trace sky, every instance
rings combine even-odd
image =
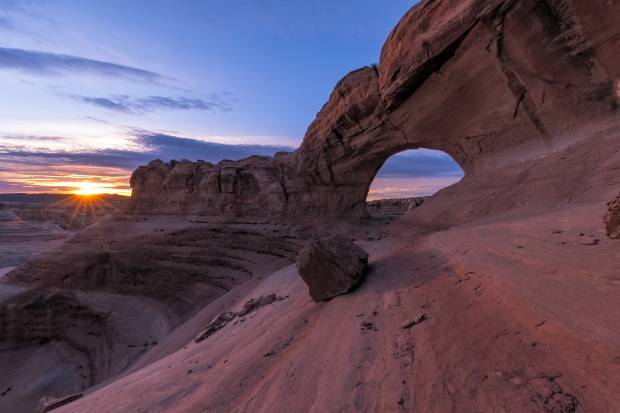
[[[384,40],[403,14],[414,4],[414,0],[338,0],[186,0],[182,1],[164,0],[0,0],[0,192],[73,192],[87,183],[105,192],[130,194],[129,177],[134,169],[152,159],[201,159],[212,162],[294,149],[300,144],[306,129],[329,96],[336,82],[349,71],[377,62]],[[427,194],[461,178],[460,168],[446,155],[426,150],[392,157],[382,169],[371,190],[371,194]]]

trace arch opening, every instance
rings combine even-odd
[[[460,181],[464,176],[464,172],[461,166],[447,153],[439,150],[425,149],[412,149],[398,152],[386,159],[371,180],[369,184],[366,196],[366,207],[368,215],[373,216],[400,215],[422,204],[424,200],[440,191]]]

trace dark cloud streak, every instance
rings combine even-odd
[[[125,95],[118,95],[107,97],[94,97],[74,94],[68,96],[72,99],[108,110],[125,113],[136,114],[142,114],[164,109],[185,110],[229,111],[231,108],[227,102],[216,94],[212,94],[210,100],[198,98],[158,96],[151,96],[136,98]]]
[[[73,99],[85,103],[100,107],[101,108],[118,112],[129,113],[134,113],[127,101],[126,97],[107,98],[97,97],[92,97],[80,95],[69,95]]]
[[[76,56],[21,49],[0,47],[0,69],[10,69],[43,75],[49,75],[69,73],[87,73],[115,77],[119,77],[140,80],[153,83],[159,83],[165,78],[157,73],[147,70],[119,64],[91,59]]]

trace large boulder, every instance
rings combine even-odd
[[[307,244],[300,252],[297,259],[297,263],[299,274],[309,287],[309,293],[312,299],[317,302],[328,300],[336,296],[347,293],[359,285],[366,270],[368,261],[368,254],[351,240],[341,235],[320,239]]]
[[[620,239],[620,193],[614,200],[608,203],[608,210],[605,215],[604,220],[606,227],[607,234],[610,238],[615,239]]]

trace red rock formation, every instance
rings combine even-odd
[[[136,213],[223,215],[230,216],[263,216],[280,211],[284,208],[286,193],[280,183],[280,171],[277,166],[278,157],[274,158],[255,156],[237,162],[223,161],[215,165],[206,162],[174,161],[165,163],[159,160],[151,161],[148,165],[138,168],[133,174],[130,182],[133,189],[132,200],[129,211]]]
[[[131,211],[143,213],[178,213],[191,212],[212,215],[258,215],[262,216],[327,215],[354,216],[363,213],[369,184],[386,158],[400,151],[422,147],[447,151],[463,168],[467,177],[441,195],[459,196],[464,207],[458,211],[436,210],[433,215],[449,222],[467,221],[486,213],[507,211],[518,205],[553,204],[602,197],[591,189],[604,179],[609,150],[590,151],[586,159],[578,155],[595,140],[603,139],[618,123],[618,84],[620,77],[620,28],[615,23],[620,12],[618,6],[601,1],[537,0],[437,0],[424,2],[407,13],[386,40],[379,66],[356,70],[341,80],[309,129],[300,148],[293,154],[282,154],[273,158],[255,157],[236,162],[226,161],[216,165],[183,161],[174,165],[157,162],[137,170],[131,180],[134,193]],[[524,198],[525,181],[553,181],[554,192],[530,185]]]

